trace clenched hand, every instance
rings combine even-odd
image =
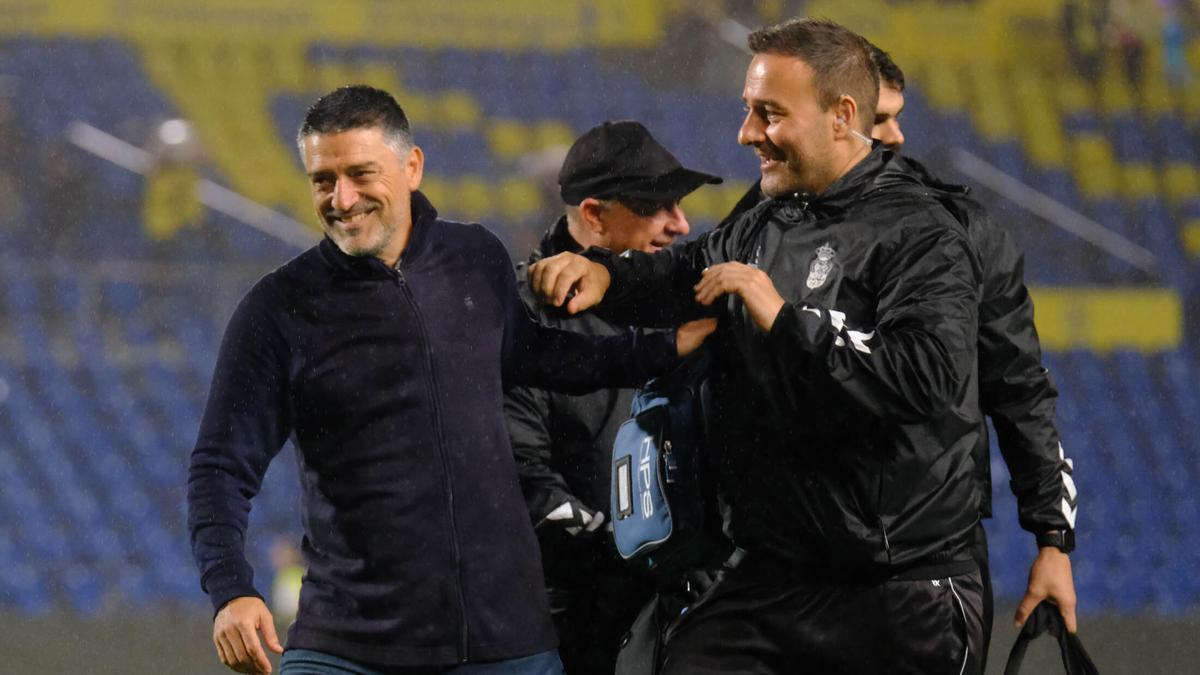
[[[1069,555],[1053,547],[1042,547],[1031,568],[1026,594],[1018,606],[1014,620],[1015,627],[1020,628],[1041,601],[1048,599],[1056,605],[1063,618],[1068,632],[1077,633],[1076,597]]]

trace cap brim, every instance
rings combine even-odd
[[[717,176],[684,168],[680,168],[664,176],[626,185],[610,196],[622,196],[637,199],[680,199],[706,184],[719,184],[723,182],[722,178]]]

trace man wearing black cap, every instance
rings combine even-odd
[[[569,673],[613,673],[620,638],[653,592],[651,580],[620,560],[605,530],[604,506],[609,502],[609,469],[614,435],[630,410],[631,389],[608,389],[577,397],[537,389],[520,388],[509,391],[505,404],[522,486],[543,552],[543,564],[564,665]],[[636,121],[603,122],[580,137],[569,151],[558,177],[566,212],[550,229],[524,266],[565,251],[578,252],[594,246],[620,253],[629,249],[654,254],[688,233],[690,227],[678,201],[705,183],[721,183],[718,177],[685,168]],[[521,286],[522,298],[542,323],[591,335],[617,335],[630,331],[591,314],[573,317],[535,301],[526,283]],[[527,278],[522,268],[517,279]]]

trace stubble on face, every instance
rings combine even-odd
[[[347,256],[376,257],[392,265],[406,242],[411,191],[419,184],[420,154],[416,148],[411,149],[407,160],[403,160],[378,128],[362,128],[327,134],[314,134],[303,140],[305,162],[312,187],[314,207],[325,233]]]

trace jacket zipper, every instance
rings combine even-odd
[[[452,474],[450,460],[445,440],[442,417],[438,403],[439,393],[432,354],[425,328],[423,316],[407,283],[401,268],[404,260],[403,254],[394,268],[396,283],[414,311],[422,348],[425,357],[429,388],[432,395],[431,404],[433,409],[434,425],[439,445],[445,478],[446,496],[448,507],[453,560],[457,575],[456,592],[458,603],[461,630],[460,659],[464,663],[469,660],[469,628],[463,586],[462,557],[456,520]]]

